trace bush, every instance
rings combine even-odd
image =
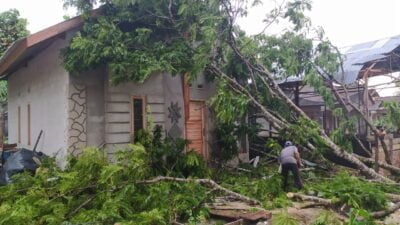
[[[194,151],[185,152],[186,145],[188,144],[186,140],[179,138],[174,139],[169,137],[163,138],[162,135],[162,130],[161,126],[156,126],[153,133],[143,130],[140,131],[135,138],[135,142],[143,145],[144,146],[149,157],[149,162],[152,169],[152,175],[162,175],[184,177],[207,177],[210,175],[210,171],[204,159]]]
[[[27,174],[19,174],[14,177],[14,183],[7,186],[0,187],[0,224],[17,224],[21,225],[28,224],[81,224],[85,223],[98,224],[112,224],[116,223],[127,224],[169,224],[176,219],[195,221],[204,216],[207,212],[202,203],[209,200],[206,188],[196,183],[183,183],[163,182],[152,184],[141,184],[137,181],[148,179],[157,173],[151,166],[152,155],[142,145],[130,145],[128,150],[118,153],[117,162],[113,164],[107,162],[106,154],[102,151],[97,149],[85,149],[82,155],[77,158],[73,157],[69,159],[69,166],[62,172],[51,162],[44,163],[38,170],[35,176]],[[184,160],[187,166],[191,165],[194,169],[197,164],[189,156]]]

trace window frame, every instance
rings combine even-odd
[[[22,123],[21,118],[21,106],[18,106],[17,109],[17,121],[18,119],[17,123],[18,121],[17,127],[18,125],[18,132],[17,130],[18,134],[17,135],[19,145],[22,141],[20,140],[22,139],[21,136],[21,125],[22,127],[21,121]]]
[[[31,145],[31,106],[29,103],[27,106],[27,145]]]
[[[135,125],[134,100],[140,99],[141,101],[142,99],[142,125],[143,129],[146,129],[146,107],[147,103],[146,102],[146,98],[143,96],[132,96],[131,99],[131,135],[134,136],[135,134]]]

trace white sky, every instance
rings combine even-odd
[[[322,26],[324,29],[328,38],[336,45],[341,47],[397,35],[400,35],[400,0],[313,0],[313,9],[310,15],[314,26]],[[76,13],[73,10],[65,11],[62,6],[62,0],[0,0],[0,12],[5,11],[11,8],[15,8],[19,10],[22,18],[27,18],[29,22],[28,29],[33,33],[62,21],[64,15],[68,15],[72,16]],[[272,1],[280,2],[280,0],[262,0],[264,4],[250,10],[248,17],[239,21],[239,24],[250,34],[259,33],[264,27],[262,21],[265,15],[276,4]],[[274,32],[274,26],[266,32]]]
[[[336,45],[341,47],[372,40],[379,39],[400,34],[400,0],[314,0],[313,9],[310,15],[314,25],[322,26],[330,40]],[[72,9],[68,12],[63,9],[62,4],[62,0],[0,0],[0,12],[13,8],[18,9],[23,17],[28,19],[29,23],[28,27],[31,32],[35,32],[54,24],[62,21],[64,15],[74,15]],[[248,17],[239,22],[245,30],[251,34],[258,33],[263,27],[262,20],[264,16],[274,5],[273,0],[263,0],[264,4],[255,8],[251,9]]]

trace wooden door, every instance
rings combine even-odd
[[[186,139],[190,141],[190,145],[188,146],[189,150],[195,149],[194,150],[201,155],[206,158],[205,134],[204,119],[205,115],[204,114],[205,103],[202,101],[190,101],[189,106],[189,118],[187,119],[186,126]]]

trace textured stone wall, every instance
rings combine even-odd
[[[87,131],[86,127],[87,117],[87,91],[85,85],[78,84],[75,82],[71,81],[69,92],[70,91],[68,102],[69,107],[68,118],[68,153],[74,155],[79,155],[84,147],[86,147],[87,143]]]

